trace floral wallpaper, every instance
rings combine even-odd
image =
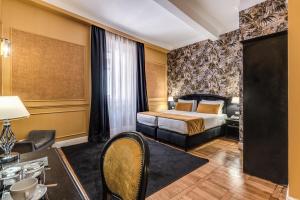
[[[252,38],[270,34],[283,31],[288,29],[288,15],[287,4],[286,0],[268,0],[264,2],[248,9],[244,10],[240,12],[239,23],[242,39],[243,40],[251,39]]]
[[[240,74],[242,63],[242,47],[240,41],[240,33],[238,29],[237,31],[230,32],[220,36],[220,39],[216,41],[206,40],[181,48],[172,51],[168,53],[168,92],[169,96],[181,96],[186,94],[199,93],[216,94],[229,97],[239,95],[239,87]]]
[[[229,97],[240,95],[240,109],[241,113],[240,120],[240,140],[243,140],[243,88],[242,73],[243,75],[242,46],[240,41],[274,33],[286,30],[288,29],[288,7],[287,0],[267,0],[263,2],[240,12],[240,24],[238,30],[221,35],[219,40],[215,41],[208,40],[202,41],[177,49],[173,50],[168,53],[168,95],[177,97],[182,95],[196,93],[203,93],[216,94]]]

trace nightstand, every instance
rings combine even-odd
[[[239,120],[235,119],[227,118],[229,119],[226,119],[225,133],[225,137],[227,137],[231,139],[238,140],[239,140]]]

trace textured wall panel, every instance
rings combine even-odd
[[[14,29],[12,29],[12,93],[19,96],[25,100],[61,100],[84,99],[85,95],[84,67],[85,65],[85,47],[83,46],[63,41]]]
[[[34,130],[56,130],[56,138],[66,138],[78,135],[82,135],[86,134],[87,128],[88,127],[87,120],[88,109],[79,107],[65,107],[67,108],[35,109],[29,109],[30,114],[31,113],[30,117],[25,119],[13,121],[13,130],[16,135],[17,139],[25,139],[29,131]]]
[[[167,94],[166,87],[167,78],[166,71],[166,66],[164,65],[151,63],[147,62],[149,63],[146,63],[146,71],[147,87],[148,97],[151,98],[165,98],[166,94]]]
[[[147,47],[145,47],[145,59],[146,61],[145,66],[147,85],[147,90],[149,107],[150,111],[158,111],[167,110],[167,57],[166,53],[163,53],[151,48]]]

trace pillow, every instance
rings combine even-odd
[[[197,112],[203,113],[214,114],[218,114],[220,106],[220,104],[205,104],[199,103],[198,107],[197,108]]]
[[[192,110],[192,108],[193,104],[191,103],[184,103],[178,102],[177,104],[176,102],[175,110],[182,111],[186,111],[191,112]]]
[[[216,104],[220,105],[220,107],[218,113],[218,114],[222,114],[223,113],[223,109],[222,111],[224,105],[224,101],[222,100],[201,100],[200,103],[207,104],[217,105]]]
[[[178,102],[183,103],[192,103],[193,104],[192,107],[192,112],[196,112],[197,108],[197,100],[188,100],[178,99]]]

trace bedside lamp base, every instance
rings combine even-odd
[[[19,153],[15,152],[11,152],[11,153],[6,155],[4,154],[0,155],[0,164],[4,164],[15,161],[19,159]]]
[[[0,145],[1,149],[5,152],[1,155],[0,156],[0,164],[4,164],[7,163],[12,162],[19,159],[19,153],[13,152],[11,152],[12,149],[16,141],[16,138],[14,134],[11,129],[10,121],[8,120],[4,120],[3,125],[3,129],[0,136]]]

